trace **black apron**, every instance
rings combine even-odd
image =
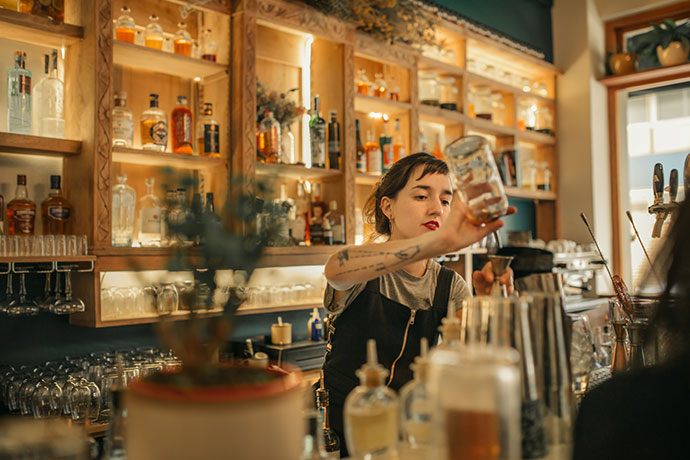
[[[355,373],[366,361],[366,345],[368,338],[376,339],[378,362],[392,374],[392,382],[388,376],[385,381],[396,392],[414,376],[409,366],[420,353],[420,339],[426,337],[431,347],[437,343],[442,318],[446,316],[451,285],[454,274],[452,270],[441,266],[431,308],[427,310],[413,310],[406,306],[384,297],[380,292],[380,278],[369,281],[364,289],[355,299],[329,326],[329,342],[323,367],[325,388],[329,390],[329,418],[331,427],[339,436],[341,443],[341,457],[347,457],[343,425],[343,410],[345,398],[359,383]]]

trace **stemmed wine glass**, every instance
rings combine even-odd
[[[29,315],[34,315],[38,313],[39,309],[37,305],[32,301],[28,300],[25,282],[25,273],[21,272],[20,275],[20,285],[19,298],[8,306],[7,313],[12,316]]]
[[[5,297],[0,303],[0,312],[7,313],[10,305],[14,302],[14,294],[12,284],[13,284],[12,279],[12,273],[8,273],[6,279],[7,281],[5,293]]]
[[[50,310],[51,305],[55,303],[56,299],[55,295],[51,295],[51,273],[47,271],[46,275],[43,295],[35,299],[36,304],[40,310],[46,311]]]
[[[71,269],[67,269],[65,277],[65,297],[56,301],[52,308],[51,312],[58,314],[66,314],[74,312],[83,312],[85,309],[85,303],[80,299],[72,297],[71,274]]]

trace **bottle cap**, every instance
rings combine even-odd
[[[444,341],[459,340],[461,335],[461,324],[460,320],[456,315],[455,303],[451,301],[448,302],[447,316],[442,319],[442,324],[439,329],[443,336]]]
[[[411,369],[420,380],[426,380],[428,372],[429,361],[428,360],[428,351],[429,347],[427,338],[423,337],[420,342],[420,355],[415,358],[414,362],[410,366]]]
[[[376,345],[376,341],[370,338],[367,342],[367,361],[360,369],[356,371],[357,376],[359,377],[362,385],[369,387],[376,387],[382,385],[385,378],[388,374],[388,371],[378,363]]]
[[[209,201],[213,201],[214,194],[210,192],[207,192],[206,195],[206,200]]]
[[[178,104],[185,105],[187,104],[187,97],[181,95],[177,97]]]
[[[61,177],[60,175],[51,175],[50,177],[51,189],[60,189]]]
[[[20,185],[25,186],[26,184],[26,175],[17,175],[17,185]]]

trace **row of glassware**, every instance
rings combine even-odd
[[[500,69],[489,63],[481,60],[468,58],[466,62],[466,68],[468,72],[483,76],[517,88],[526,93],[531,93],[543,97],[549,97],[548,89],[546,84],[531,79],[525,76],[514,73],[506,69]]]
[[[503,93],[482,85],[470,85],[468,99],[468,116],[487,120],[502,126],[507,125],[507,111]],[[521,97],[517,99],[516,114],[516,127],[522,131],[534,131],[554,136],[554,130],[552,109],[547,106],[539,106],[537,99],[530,97]]]
[[[34,235],[30,236],[12,235],[0,235],[0,257],[38,257],[53,256],[57,257],[70,256],[84,256],[88,255],[88,239],[87,235],[72,235]]]
[[[55,272],[55,281],[54,290],[51,281],[52,277],[50,272],[45,274],[45,282],[43,294],[33,298],[26,292],[25,273],[20,273],[19,286],[19,292],[14,291],[12,272],[7,274],[6,279],[5,293],[0,302],[0,314],[5,314],[9,316],[28,316],[35,315],[42,311],[58,314],[66,314],[85,311],[85,303],[80,299],[72,296],[71,277],[71,270],[67,269],[65,273],[65,283],[64,294],[61,288],[59,272]]]
[[[126,5],[120,9],[121,15],[115,20],[114,37],[117,40],[181,55],[204,59],[215,62],[217,57],[218,45],[214,39],[212,30],[208,28],[202,29],[200,45],[195,42],[187,30],[186,22],[177,23],[179,28],[174,35],[164,32],[158,21],[159,17],[154,14],[149,17],[149,22],[146,27],[137,26],[131,15],[131,11]]]
[[[387,80],[382,72],[374,73],[374,81],[370,80],[364,68],[360,68],[357,72],[355,79],[355,87],[358,94],[378,97],[395,101],[400,101],[400,88],[396,81],[394,76],[390,76]]]
[[[37,366],[22,366],[18,368],[7,365],[0,365],[0,398],[5,407],[10,413],[41,418],[65,416],[79,422],[99,420],[105,422],[109,417],[108,403],[112,388],[124,388],[133,381],[160,371],[174,371],[181,368],[182,363],[172,352],[164,353],[153,347],[140,347],[133,350],[121,350],[117,352],[106,352],[92,353],[88,356],[75,358],[68,357],[59,361],[49,361]],[[120,361],[121,373],[117,368],[118,356]]]

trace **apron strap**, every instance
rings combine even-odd
[[[437,284],[432,304],[432,308],[440,308],[445,311],[447,310],[452,282],[454,275],[454,271],[442,266],[437,279]]]

